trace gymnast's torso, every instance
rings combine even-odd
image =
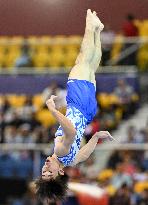
[[[94,84],[90,82],[85,80],[69,79],[67,83],[67,96],[66,98],[67,102],[67,106],[66,117],[71,121],[75,128],[77,133],[75,137],[75,139],[72,145],[68,154],[62,157],[58,157],[58,159],[64,166],[68,166],[72,164],[77,154],[80,149],[80,144],[86,127],[93,119],[97,111],[97,104],[95,94],[96,93]],[[59,127],[56,133],[55,132],[55,137],[65,136],[61,126],[59,126]],[[56,144],[56,137],[55,139],[55,146]]]
[[[70,150],[68,154],[62,157],[57,157],[60,162],[65,166],[68,166],[72,164],[80,148],[80,144],[85,130],[87,124],[87,120],[81,112],[77,109],[75,107],[69,106],[67,109],[66,116],[72,123],[74,126],[77,132],[75,139],[72,145],[71,146]],[[56,133],[55,134],[56,137],[59,136],[64,136],[64,133],[60,125]],[[56,138],[55,139],[55,145],[56,143]]]

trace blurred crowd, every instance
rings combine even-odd
[[[148,21],[146,20],[140,21],[136,19],[134,15],[130,14],[128,14],[125,18],[123,25],[121,25],[121,30],[117,33],[115,33],[107,24],[101,34],[102,46],[102,53],[103,51],[102,60],[102,65],[137,65],[140,70],[142,71],[147,70],[148,60],[147,49],[147,41],[141,44],[138,44],[136,38],[133,42],[131,38],[142,37],[148,37],[147,29],[148,27]],[[125,39],[126,37],[129,38],[127,42]]]
[[[51,142],[54,137],[54,133],[58,126],[58,125],[55,119],[48,110],[45,103],[48,98],[52,95],[57,95],[56,107],[64,114],[66,109],[66,90],[58,86],[58,85],[55,81],[51,81],[49,86],[43,90],[41,94],[34,96],[20,95],[6,95],[0,96],[0,127],[1,133],[0,138],[0,142],[5,143],[44,143]],[[93,121],[86,129],[85,133],[86,137],[101,129],[105,129],[112,130],[116,128],[120,123],[122,119],[126,119],[136,112],[139,106],[139,94],[135,92],[133,87],[127,83],[125,79],[118,79],[117,84],[112,93],[98,93],[97,98],[99,109],[99,111]]]
[[[83,195],[79,194],[79,189],[77,192],[70,190],[68,192],[68,196],[64,202],[50,203],[52,205],[95,205],[99,204],[104,205],[147,205],[148,203],[148,151],[140,151],[134,150],[130,151],[129,150],[125,151],[114,151],[111,155],[106,164],[105,168],[102,170],[98,170],[95,163],[95,159],[93,155],[86,161],[80,164],[76,167],[67,167],[65,171],[69,177],[69,181],[77,183],[83,183],[96,186],[96,185],[105,190],[105,202],[100,203],[97,201],[93,201],[93,199],[89,199],[89,194]],[[15,198],[9,198],[7,205],[46,205],[46,201],[44,202],[39,202],[36,198],[35,191],[35,187],[34,183],[29,180],[26,191],[23,195],[18,196],[14,199]],[[143,128],[144,134],[142,143],[148,143],[148,128],[147,124]],[[125,142],[131,143],[131,127],[130,125],[127,131],[127,141]],[[134,139],[142,131],[137,130],[134,133]],[[139,141],[135,143],[140,143]]]
[[[59,100],[57,102],[57,106],[60,111],[64,113],[66,104],[65,98],[66,94],[66,90],[58,86],[58,85],[54,80],[43,91],[39,96],[13,96],[1,96],[0,105],[0,143],[13,144],[24,143],[28,144],[49,143],[49,149],[42,151],[40,156],[41,158],[40,169],[44,162],[45,158],[52,153],[54,135],[58,125],[46,107],[45,102],[52,94],[59,96]],[[70,177],[71,181],[87,183],[91,184],[96,183],[101,187],[106,189],[108,194],[107,200],[112,201],[107,203],[111,205],[116,205],[121,198],[126,196],[130,205],[141,205],[147,194],[147,189],[136,188],[138,182],[147,180],[148,158],[147,153],[139,151],[140,152],[114,152],[106,165],[106,169],[99,172],[96,168],[93,157],[78,167],[74,168],[67,168],[67,173]],[[128,119],[131,115],[135,113],[139,106],[139,97],[137,93],[135,93],[134,88],[123,79],[119,79],[116,86],[112,94],[98,93],[97,96],[98,104],[100,109],[93,121],[85,130],[85,137],[83,143],[86,143],[95,132],[101,130],[112,130],[116,129],[122,120]],[[25,149],[21,151],[0,150],[0,179],[16,179],[28,181],[32,180],[34,176],[34,166],[35,156],[33,151],[28,151]],[[40,204],[35,196],[33,185],[29,183],[27,192],[23,195],[8,198],[8,205],[27,205],[31,204],[38,205]],[[140,130],[136,130],[136,127],[130,126],[127,132],[128,137],[126,142],[137,143],[143,143],[148,142],[148,133],[147,126]],[[82,204],[75,195],[76,194],[70,192],[66,202],[63,202],[63,205]],[[145,185],[138,185],[140,186],[145,187]]]

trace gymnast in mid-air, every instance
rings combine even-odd
[[[111,140],[114,139],[109,132],[105,131],[96,132],[88,142],[87,144],[80,149],[80,144],[86,127],[93,119],[97,111],[96,88],[95,73],[99,65],[101,58],[101,51],[100,32],[103,30],[104,26],[99,19],[96,14],[96,12],[92,12],[88,8],[86,18],[86,24],[85,33],[82,42],[80,52],[76,59],[75,64],[70,73],[67,84],[67,98],[66,96],[67,106],[66,114],[65,116],[56,109],[55,102],[57,96],[52,95],[46,102],[46,104],[49,110],[59,123],[60,125],[58,129],[55,134],[55,138],[54,143],[55,143],[53,155],[48,157],[42,169],[42,174],[40,178],[36,180],[36,185],[37,193],[38,197],[42,200],[48,200],[52,199],[56,201],[57,199],[62,200],[66,194],[67,186],[67,178],[64,174],[64,167],[69,166],[74,166],[79,163],[86,160],[91,154],[94,150],[97,144],[98,139],[107,138]]]

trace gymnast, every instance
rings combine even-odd
[[[82,42],[80,52],[76,60],[75,64],[70,73],[67,84],[67,98],[66,96],[67,106],[66,114],[65,116],[56,109],[55,102],[57,96],[52,95],[49,100],[46,101],[46,104],[49,110],[59,123],[60,125],[58,129],[55,134],[55,142],[54,151],[53,155],[48,157],[42,169],[42,176],[36,180],[36,185],[37,193],[38,197],[42,200],[62,200],[66,194],[67,188],[67,184],[68,180],[64,172],[64,167],[69,166],[74,166],[79,163],[86,160],[91,154],[94,150],[97,144],[98,139],[107,138],[111,140],[115,139],[106,131],[96,132],[89,141],[89,142],[80,149],[80,144],[86,127],[93,119],[97,111],[96,88],[95,73],[99,65],[101,58],[101,51],[100,32],[103,30],[104,26],[101,22],[97,16],[95,11],[93,12],[88,8],[86,18],[86,24],[85,33]]]

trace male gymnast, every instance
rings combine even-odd
[[[96,11],[92,13],[88,8],[86,18],[86,24],[85,33],[82,42],[80,52],[77,58],[74,66],[70,72],[67,84],[67,110],[65,116],[56,109],[55,104],[55,99],[58,97],[52,95],[50,99],[45,102],[49,110],[59,123],[60,125],[55,135],[55,141],[54,151],[53,155],[48,157],[42,169],[42,175],[36,182],[37,194],[41,200],[48,199],[46,200],[52,199],[56,200],[58,199],[62,200],[66,193],[67,187],[67,178],[64,174],[64,167],[69,166],[73,166],[81,162],[86,160],[91,154],[94,150],[97,144],[99,138],[104,138],[113,139],[109,132],[105,131],[96,132],[89,141],[89,142],[80,149],[80,143],[82,139],[84,131],[86,127],[93,119],[96,113],[97,109],[96,92],[96,88],[95,73],[99,65],[101,58],[101,51],[100,32],[103,30],[104,26],[96,15]]]

